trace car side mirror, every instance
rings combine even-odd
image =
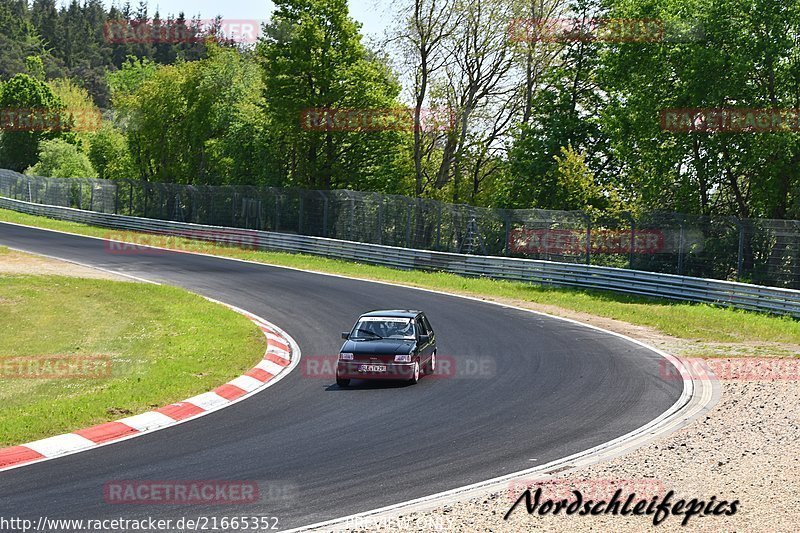
[[[419,338],[420,342],[423,343],[428,342],[430,339],[430,335],[420,335]]]
[[[349,339],[350,333],[348,332],[342,332],[342,339],[347,340]]]

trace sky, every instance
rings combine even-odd
[[[184,12],[188,18],[199,14],[201,19],[209,19],[219,15],[226,19],[249,20],[256,20],[268,19],[274,7],[273,3],[269,0],[148,0],[150,12],[154,13],[157,7],[162,16]],[[391,21],[389,13],[390,0],[349,0],[350,12],[352,17],[363,24],[362,32],[367,36],[381,37]],[[105,0],[106,6],[124,4],[124,0]],[[132,6],[137,6],[140,0],[129,0]]]

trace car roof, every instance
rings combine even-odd
[[[415,310],[376,310],[363,314],[362,317],[375,317],[398,318],[414,318],[422,312]]]

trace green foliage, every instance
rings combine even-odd
[[[44,81],[45,77],[44,65],[42,59],[38,56],[29,56],[26,60],[26,65],[27,73],[38,80]]]
[[[571,190],[559,188],[556,170],[565,149],[582,153],[593,180],[605,184],[611,181],[604,145],[607,141],[600,119],[600,113],[604,104],[603,97],[599,90],[596,74],[599,62],[600,44],[588,40],[575,40],[566,43],[558,61],[543,73],[542,87],[534,95],[531,104],[531,117],[527,123],[521,124],[514,136],[509,156],[511,171],[510,182],[505,188],[504,205],[521,208],[533,207],[555,209],[562,209],[564,205],[587,205],[584,198],[569,198]],[[580,0],[573,5],[574,16],[579,20],[603,16],[602,6],[595,0]]]
[[[76,144],[85,152],[88,147],[90,133],[99,126],[100,111],[94,103],[86,89],[76,84],[72,80],[65,78],[59,78],[48,81],[47,85],[63,105],[63,114],[67,128],[71,131],[62,137]]]
[[[59,128],[48,127],[61,122],[59,116],[64,107],[60,100],[45,83],[26,74],[17,74],[2,86],[2,94],[0,94],[0,109],[13,113],[22,125],[13,127],[13,131],[4,131],[0,137],[0,168],[7,168],[12,170],[21,171],[36,163],[40,141],[61,136]],[[38,124],[45,126],[26,126],[25,123],[34,124],[38,115]],[[46,117],[45,121],[41,120],[42,115]]]
[[[65,178],[96,178],[97,175],[87,155],[80,152],[76,146],[61,139],[55,139],[41,142],[38,163],[27,169],[25,173],[31,175]]]
[[[257,51],[263,66],[268,122],[274,133],[271,149],[276,161],[282,161],[280,172],[283,182],[309,188],[364,187],[385,190],[397,183],[396,166],[402,144],[402,134],[395,132],[306,131],[300,126],[303,111],[348,109],[355,110],[398,108],[399,83],[384,59],[369,53],[362,43],[358,24],[350,18],[346,0],[280,0]]]
[[[134,11],[128,2],[120,8],[113,6],[107,9],[104,4],[113,4],[99,0],[59,2],[55,0],[35,0],[30,3],[18,0],[0,2],[0,76],[25,72],[25,57],[36,55],[42,57],[44,70],[48,77],[64,77],[80,81],[98,106],[105,108],[109,106],[109,90],[105,73],[119,69],[129,56],[148,59],[160,64],[170,64],[180,59],[195,60],[205,57],[206,45],[197,19],[187,20],[183,15],[162,17],[159,13],[148,13],[147,3],[140,3]],[[139,39],[125,39],[124,28],[148,22],[154,37],[153,42],[143,42]],[[186,28],[185,37],[177,42],[155,38],[163,25],[182,25]],[[226,46],[234,45],[221,37],[219,42]]]
[[[94,169],[96,169],[99,178],[115,180],[132,179],[137,179],[136,168],[128,148],[126,136],[120,131],[107,123],[103,128],[91,135],[89,143],[90,146],[88,156]]]
[[[128,100],[138,91],[142,84],[151,78],[157,72],[157,65],[153,62],[146,58],[139,58],[132,56],[128,56],[121,66],[119,70],[108,73],[107,77],[109,86],[112,94],[112,103],[120,112],[125,112],[130,104]]]
[[[27,73],[27,59],[32,56],[44,55],[49,57],[35,28],[28,16],[27,2],[21,0],[7,1],[0,2],[0,78],[8,78],[20,73]]]
[[[108,76],[120,123],[127,134],[130,151],[142,177],[149,180],[212,183],[232,182],[234,174],[246,169],[258,151],[252,140],[245,140],[246,132],[251,132],[256,140],[261,137],[260,116],[261,79],[257,66],[245,56],[230,48],[209,46],[209,58],[159,67],[148,61],[129,60],[120,71]]]
[[[717,216],[800,218],[800,133],[665,133],[658,112],[668,108],[800,108],[800,60],[796,37],[800,32],[800,0],[568,0],[557,4],[564,18],[649,19],[663,21],[664,39],[654,41],[573,39],[562,42],[515,43],[507,58],[492,68],[490,59],[508,44],[504,38],[470,47],[463,42],[471,33],[464,30],[484,13],[530,17],[531,4],[490,0],[418,3],[421,27],[401,23],[395,41],[403,43],[406,90],[422,83],[418,69],[421,31],[430,52],[425,107],[448,101],[465,123],[458,128],[422,135],[415,168],[413,131],[312,131],[301,124],[304,110],[383,110],[402,107],[401,85],[388,55],[365,46],[358,23],[349,16],[347,0],[278,0],[261,42],[252,50],[219,37],[216,44],[204,40],[196,21],[149,13],[146,3],[106,9],[102,0],[71,1],[60,5],[54,0],[0,2],[0,108],[61,110],[112,108],[113,127],[91,134],[75,131],[7,131],[0,138],[0,166],[22,171],[36,164],[40,141],[61,138],[87,153],[101,177],[206,184],[242,184],[371,190],[502,207],[632,211],[666,210]],[[109,42],[109,24],[147,21],[154,25],[185,24],[192,28],[186,43]],[[402,0],[402,7],[414,10],[411,0]]]
[[[595,180],[594,175],[587,165],[586,155],[576,151],[571,147],[561,148],[561,154],[555,157],[556,167],[551,173],[553,185],[550,189],[550,207],[561,210],[602,210],[607,211],[616,207],[614,191],[605,191]]]
[[[800,1],[774,2],[763,0],[721,0],[717,2],[674,0],[657,3],[641,0],[616,1],[613,15],[621,17],[647,17],[663,19],[667,30],[667,42],[633,44],[608,48],[599,74],[613,98],[603,119],[613,140],[611,151],[621,162],[631,188],[640,192],[637,201],[643,206],[704,214],[726,213],[741,216],[800,217],[797,192],[800,188],[800,137],[795,133],[661,133],[658,111],[669,108],[796,108],[800,91],[800,58],[795,37],[800,31]],[[687,35],[673,29],[684,23],[701,30]]]

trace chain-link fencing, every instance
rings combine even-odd
[[[87,179],[64,179],[27,176],[0,169],[0,196],[36,203],[107,213],[227,227],[262,230],[400,247],[476,255],[503,256],[616,267],[705,278],[742,281],[787,288],[800,288],[800,221],[695,216],[656,211],[635,217],[629,214],[592,216],[581,211],[519,210],[495,209],[450,204],[426,199],[346,190],[320,191],[254,186],[213,186]]]

